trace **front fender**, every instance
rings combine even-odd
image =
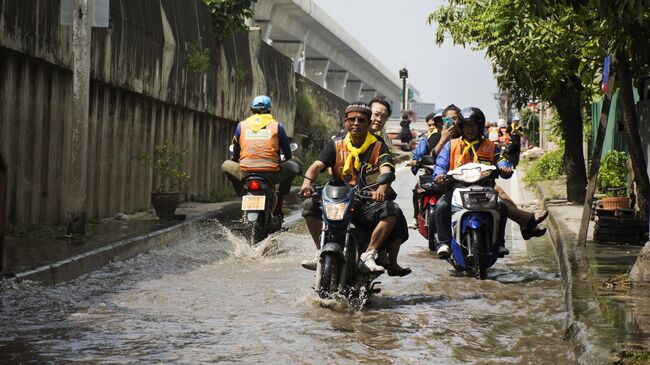
[[[465,233],[466,229],[469,228],[477,229],[485,225],[490,225],[492,222],[492,217],[491,213],[487,212],[474,212],[466,214],[462,217],[461,224],[461,233]]]
[[[327,242],[321,249],[320,253],[321,257],[326,253],[329,252],[333,252],[341,256],[343,255],[343,248],[339,243],[335,242]]]

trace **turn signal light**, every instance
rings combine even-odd
[[[259,185],[258,181],[253,180],[253,181],[250,182],[249,188],[252,190],[257,190],[259,189]]]

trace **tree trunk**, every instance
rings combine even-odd
[[[629,152],[638,193],[637,196],[640,212],[644,218],[648,219],[648,198],[649,180],[646,169],[646,165],[643,153],[643,148],[638,131],[638,117],[636,108],[633,97],[632,82],[630,71],[630,64],[625,52],[622,52],[618,55],[617,70],[620,82],[620,94],[623,105],[623,119],[624,129],[628,140]]]
[[[577,84],[566,83],[562,87],[562,91],[557,95],[551,99],[557,110],[561,121],[561,127],[564,134],[565,140],[564,162],[567,176],[567,184],[566,189],[568,201],[580,204],[584,203],[586,192],[587,178],[583,150],[583,129],[581,113],[581,102],[580,91],[572,85],[580,85],[579,80]]]

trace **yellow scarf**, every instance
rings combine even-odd
[[[373,143],[377,141],[377,138],[370,133],[367,133],[365,140],[361,147],[357,148],[353,146],[351,140],[350,133],[347,133],[345,139],[345,144],[347,149],[349,153],[345,162],[343,170],[343,175],[350,174],[352,165],[353,165],[356,171],[359,171],[361,167],[361,161],[359,156],[365,152]]]
[[[462,141],[465,145],[467,147],[463,149],[463,151],[459,157],[457,161],[457,166],[461,166],[464,157],[466,153],[467,153],[471,150],[473,153],[473,160],[474,164],[479,162],[477,153],[475,148],[475,144],[476,145],[480,144],[481,140],[480,139],[472,142],[468,141],[463,138]]]
[[[271,114],[254,114],[246,119],[245,122],[249,123],[254,133],[256,133],[265,127],[269,124],[275,121],[275,120]]]

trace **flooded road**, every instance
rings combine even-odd
[[[0,290],[0,363],[92,362],[123,363],[331,363],[419,364],[426,363],[537,363],[562,364],[575,362],[569,342],[562,340],[566,315],[562,303],[562,287],[552,246],[548,236],[523,242],[516,225],[508,223],[507,234],[511,256],[501,260],[489,271],[490,279],[482,282],[472,278],[453,275],[448,264],[429,253],[426,242],[415,230],[403,246],[399,262],[413,269],[413,273],[403,278],[380,277],[382,292],[372,297],[361,311],[342,305],[327,309],[321,306],[312,289],[315,274],[300,267],[300,261],[313,255],[313,247],[299,217],[295,217],[296,225],[268,239],[253,250],[218,221],[206,223],[183,242],[123,262],[119,261],[69,283],[50,287],[27,283],[4,285]],[[409,218],[412,214],[410,190],[416,179],[403,169],[398,173],[400,204]],[[515,199],[521,198],[520,188],[514,183],[511,192]]]

